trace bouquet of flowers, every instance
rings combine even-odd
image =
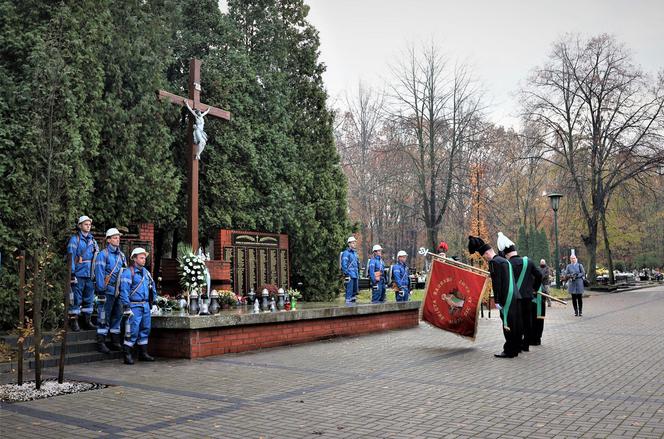
[[[191,248],[186,248],[181,253],[178,259],[179,265],[180,283],[187,292],[198,291],[206,285],[207,287],[205,257],[194,254]]]
[[[292,289],[287,289],[287,293],[291,299],[300,300],[302,296],[301,292],[299,290],[290,288]]]
[[[167,295],[158,296],[155,303],[161,310],[166,312],[174,310],[179,310],[179,306],[178,301],[174,299]]]
[[[301,299],[302,295],[300,291],[296,289],[289,289],[288,288],[287,293],[290,298],[290,309],[293,310],[297,310],[297,301]]]
[[[236,305],[238,301],[238,297],[237,296],[234,292],[226,290],[220,290],[222,291],[218,291],[219,296],[219,300],[221,304],[234,305]]]

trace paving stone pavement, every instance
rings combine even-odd
[[[67,377],[111,384],[105,389],[23,403],[0,405],[0,438],[102,438],[121,437],[144,438],[472,438],[585,438],[664,438],[664,321],[664,286],[616,294],[598,294],[584,300],[584,317],[574,317],[571,304],[548,307],[543,344],[514,359],[496,359],[492,354],[502,349],[501,325],[494,312],[492,319],[482,319],[475,343],[420,323],[418,328],[196,360],[168,360],[125,366],[114,361],[67,366]]]

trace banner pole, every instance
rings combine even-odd
[[[457,261],[456,260],[447,258],[434,253],[429,252],[427,249],[422,248],[418,253],[424,256],[430,256],[433,258],[437,259],[450,265],[453,265],[466,270],[476,272],[479,274],[487,275],[491,274],[489,272],[480,268]]]

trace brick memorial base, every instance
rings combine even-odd
[[[271,312],[255,314],[249,313],[248,308],[222,312],[213,316],[195,316],[177,315],[153,316],[150,340],[150,353],[159,357],[182,358],[196,358],[240,352],[278,346],[302,343],[339,336],[349,336],[389,330],[411,328],[418,325],[420,302],[412,302],[400,303],[392,303],[357,305],[352,307],[315,304],[304,304],[304,308],[296,311]]]

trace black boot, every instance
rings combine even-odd
[[[124,363],[130,365],[134,364],[134,361],[132,357],[132,347],[131,347],[127,345],[123,345]]]
[[[70,327],[71,331],[75,332],[79,332],[80,331],[80,327],[78,321],[78,316],[75,316],[70,318]]]
[[[121,351],[122,349],[121,339],[120,334],[111,333],[110,335],[111,339],[111,343],[108,346],[111,351]]]
[[[148,352],[147,345],[139,345],[139,357],[138,355],[139,360],[144,361],[155,361],[155,358],[149,355]]]
[[[89,314],[84,314],[81,316],[82,318],[81,328],[86,330],[90,330],[97,329],[97,326],[92,323],[91,320],[91,315]]]
[[[107,346],[105,342],[105,336],[101,334],[97,334],[97,350],[102,353],[106,354],[110,353],[110,349]]]

